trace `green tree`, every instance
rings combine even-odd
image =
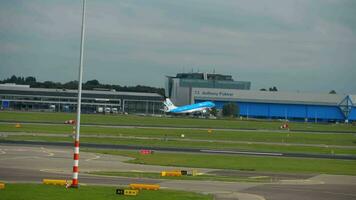
[[[230,117],[235,117],[239,114],[237,114],[238,109],[236,103],[233,103],[231,102],[223,105],[223,109],[222,112],[223,116]]]
[[[68,82],[67,82],[62,85],[64,87],[62,88],[69,89],[77,89],[78,87],[78,81],[70,81]]]
[[[35,85],[36,83],[37,82],[35,77],[30,76],[25,78],[25,83],[31,85]]]
[[[85,83],[87,85],[99,86],[100,84],[98,80],[94,79],[95,80],[90,80]]]
[[[1,81],[0,79],[0,83],[6,83],[25,84],[29,84],[31,87],[36,88],[47,88],[68,89],[77,89],[78,87],[78,81],[70,81],[63,84],[62,83],[50,81],[38,82],[35,77],[30,76],[25,78],[23,77],[12,75],[11,77],[3,80]],[[90,80],[83,84],[83,89],[88,90],[92,90],[96,88],[102,88],[107,89],[109,90],[114,89],[117,91],[138,92],[157,93],[163,96],[164,96],[165,93],[164,88],[159,88],[147,86],[140,85],[134,86],[124,86],[107,84],[103,84],[98,81],[99,80],[94,79]]]
[[[217,116],[217,109],[215,107],[210,110],[210,114],[214,116]]]
[[[274,87],[269,88],[269,91],[273,91],[274,92],[278,91],[277,87],[276,86],[272,86]]]

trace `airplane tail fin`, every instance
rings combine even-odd
[[[171,101],[169,98],[166,98],[164,102],[163,102],[166,107],[166,109],[169,113],[170,110],[177,108],[176,107]]]

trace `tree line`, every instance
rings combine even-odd
[[[260,91],[264,91],[277,92],[278,90],[276,86],[272,86],[274,87],[270,87],[268,90],[264,88],[261,88]],[[330,90],[329,94],[337,94],[335,90]]]
[[[9,83],[21,84],[28,85],[33,88],[46,88],[67,89],[77,89],[78,87],[78,81],[70,81],[65,83],[49,81],[39,82],[35,77],[31,76],[26,77],[16,76],[14,75],[9,78],[6,78],[2,80],[0,80],[0,84]],[[103,84],[98,81],[99,80],[93,79],[95,80],[89,80],[84,83],[83,82],[82,88],[85,90],[93,90],[97,89],[112,90],[130,92],[140,92],[157,93],[163,96],[164,96],[164,88],[159,88],[148,86],[141,85],[131,86],[124,86],[108,84]]]

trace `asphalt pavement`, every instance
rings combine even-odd
[[[84,172],[97,171],[134,171],[157,172],[163,170],[178,169],[174,167],[143,165],[125,163],[129,158],[118,156],[81,152],[79,168],[80,168],[79,180],[81,184],[110,185],[117,186],[132,183],[156,183],[160,184],[162,188],[174,189],[214,194],[217,200],[239,199],[242,200],[261,200],[265,199],[274,200],[289,200],[300,199],[327,200],[356,199],[356,176],[320,175],[307,175],[270,173],[254,174],[253,172],[235,171],[212,169],[199,169],[199,171],[206,173],[224,174],[237,173],[242,176],[246,176],[265,175],[278,177],[279,181],[271,183],[252,183],[234,182],[173,180],[138,178],[132,178],[101,176],[84,174]],[[72,161],[72,148],[65,146],[32,145],[26,144],[0,144],[0,180],[7,182],[40,182],[44,178],[50,178],[71,179]]]

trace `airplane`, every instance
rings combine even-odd
[[[205,114],[208,110],[212,110],[210,109],[216,106],[215,105],[213,102],[209,101],[207,101],[199,103],[177,107],[173,104],[169,98],[166,98],[164,102],[163,102],[165,106],[164,111],[164,112],[176,114],[186,114],[197,113],[201,113]]]

